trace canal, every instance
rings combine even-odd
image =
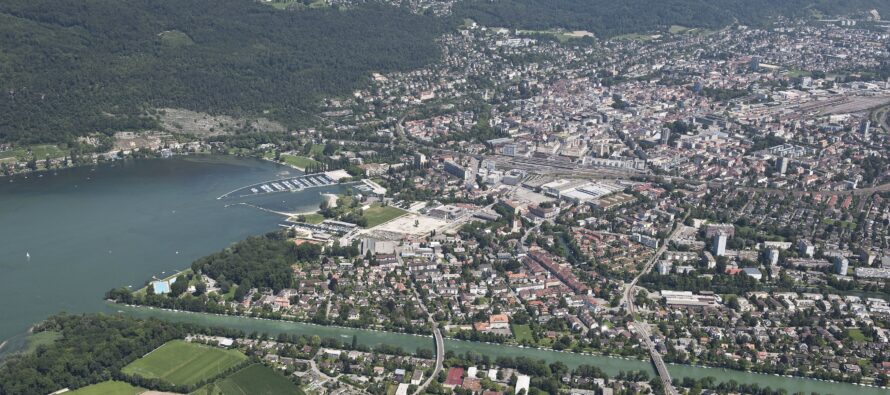
[[[409,351],[420,349],[434,349],[432,337],[340,327],[320,326],[312,324],[165,310],[141,307],[109,305],[119,313],[140,318],[154,317],[179,322],[236,329],[249,333],[254,332],[276,336],[282,333],[294,335],[312,335],[349,341],[355,336],[358,343],[370,346],[385,344]],[[828,394],[887,395],[890,391],[885,389],[807,379],[759,374],[739,371],[681,365],[667,365],[673,378],[697,378],[713,377],[719,382],[735,381],[744,384],[756,384],[763,388],[784,389],[789,393],[798,392]],[[614,376],[620,371],[643,370],[654,376],[655,372],[650,362],[638,360],[537,349],[446,339],[444,349],[460,354],[470,351],[493,358],[522,356],[551,362],[560,361],[572,368],[585,364],[597,366],[606,373]]]

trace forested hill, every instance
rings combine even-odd
[[[576,30],[588,30],[602,37],[663,29],[672,25],[717,28],[736,22],[757,26],[778,15],[793,17],[825,14],[834,15],[878,9],[882,15],[890,14],[890,1],[886,0],[466,0],[455,5],[454,11],[457,16],[470,18],[483,25],[540,30],[559,27]]]
[[[444,30],[444,22],[391,7],[368,4],[346,11],[315,9],[285,12],[248,0],[6,0],[0,2],[0,142],[38,143],[62,141],[91,132],[150,127],[154,121],[143,117],[147,108],[171,107],[238,116],[259,114],[288,123],[298,120],[324,95],[346,94],[364,82],[371,72],[414,69],[436,59],[439,53],[434,41]]]

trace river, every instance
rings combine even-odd
[[[387,332],[262,319],[165,310],[153,308],[113,305],[118,313],[141,318],[154,317],[172,321],[238,329],[247,333],[256,332],[276,336],[282,333],[294,335],[318,335],[350,342],[354,335],[358,343],[370,346],[386,344],[412,351],[423,348],[433,350],[435,346],[431,337]],[[824,395],[830,394],[885,395],[890,391],[878,388],[800,378],[776,376],[729,370],[669,364],[668,368],[673,378],[691,377],[695,378],[714,377],[719,383],[734,380],[739,383],[757,384],[762,388],[784,389],[789,393],[803,392],[808,394],[814,392]],[[620,371],[645,370],[654,378],[655,371],[650,362],[638,360],[537,349],[446,339],[445,350],[461,354],[470,351],[493,358],[524,356],[549,362],[561,361],[571,369],[585,363],[596,366],[608,374],[615,375]]]
[[[322,198],[318,192],[339,192],[343,187],[338,185],[316,188],[294,193],[285,192],[239,200],[216,200],[222,194],[242,186],[279,177],[278,173],[286,170],[295,175],[300,172],[267,161],[221,156],[198,155],[185,157],[120,161],[115,163],[0,179],[0,343],[8,340],[4,353],[21,346],[23,334],[30,325],[56,312],[105,312],[104,291],[117,286],[140,286],[153,276],[164,276],[189,266],[192,261],[251,235],[274,230],[281,222],[280,216],[242,205],[230,205],[242,201],[281,211],[304,211],[317,208]]]
[[[218,196],[239,187],[276,177],[285,168],[266,161],[212,156],[195,156],[166,159],[135,160],[88,168],[69,169],[27,177],[0,178],[0,342],[8,340],[4,353],[24,346],[24,332],[32,324],[56,312],[120,312],[140,317],[154,317],[272,334],[283,333],[317,335],[350,341],[354,334],[362,344],[372,345],[384,343],[410,350],[434,347],[431,338],[402,334],[233,317],[109,305],[101,300],[105,290],[122,285],[139,286],[152,276],[168,275],[187,266],[195,259],[251,235],[276,229],[281,217],[244,205],[230,205],[240,200],[216,200]],[[594,364],[613,376],[620,370],[645,370],[655,375],[649,362],[452,340],[446,340],[446,349],[460,353],[472,351],[495,357],[521,355],[569,365]],[[714,377],[720,381],[733,380],[797,392],[887,394],[887,390],[834,383],[686,366],[668,366],[674,377]],[[342,192],[342,186],[330,186],[294,193],[277,193],[245,200],[250,203],[280,211],[304,211],[316,208],[321,199],[319,192]]]

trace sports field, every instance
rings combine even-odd
[[[122,373],[149,378],[157,378],[175,385],[192,385],[202,380],[209,379],[247,359],[245,355],[238,351],[221,349],[213,347],[191,343],[180,340],[173,340],[146,355],[123,368]]]
[[[367,221],[367,227],[370,228],[389,221],[407,213],[404,210],[390,206],[374,205],[363,211],[363,216]]]
[[[195,392],[194,395],[258,395],[299,394],[298,388],[289,379],[266,366],[261,364],[254,364],[243,369],[235,373],[224,379],[208,385]]]
[[[84,387],[67,393],[67,395],[134,395],[142,393],[147,390],[132,386],[128,383],[117,381],[107,381]]]

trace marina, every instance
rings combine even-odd
[[[0,341],[8,341],[0,353],[13,352],[23,346],[22,338],[29,326],[59,311],[78,313],[105,311],[101,296],[109,289],[127,284],[139,286],[154,275],[162,279],[174,267],[186,267],[194,260],[250,236],[275,230],[281,222],[280,212],[303,212],[317,208],[323,197],[319,192],[340,193],[343,187],[339,184],[291,193],[261,193],[242,199],[217,200],[216,196],[240,186],[274,178],[283,168],[267,161],[208,155],[165,159],[141,159],[106,165],[59,170],[57,174],[31,178],[16,177],[0,184],[0,206],[4,223],[17,225],[0,227],[0,236],[4,241],[0,256]]]
[[[329,186],[337,184],[340,179],[344,178],[344,172],[329,172],[319,174],[303,175],[280,179],[264,181],[239,188],[219,196],[218,200],[230,198],[240,198],[273,193],[286,192],[295,192],[310,188]]]

